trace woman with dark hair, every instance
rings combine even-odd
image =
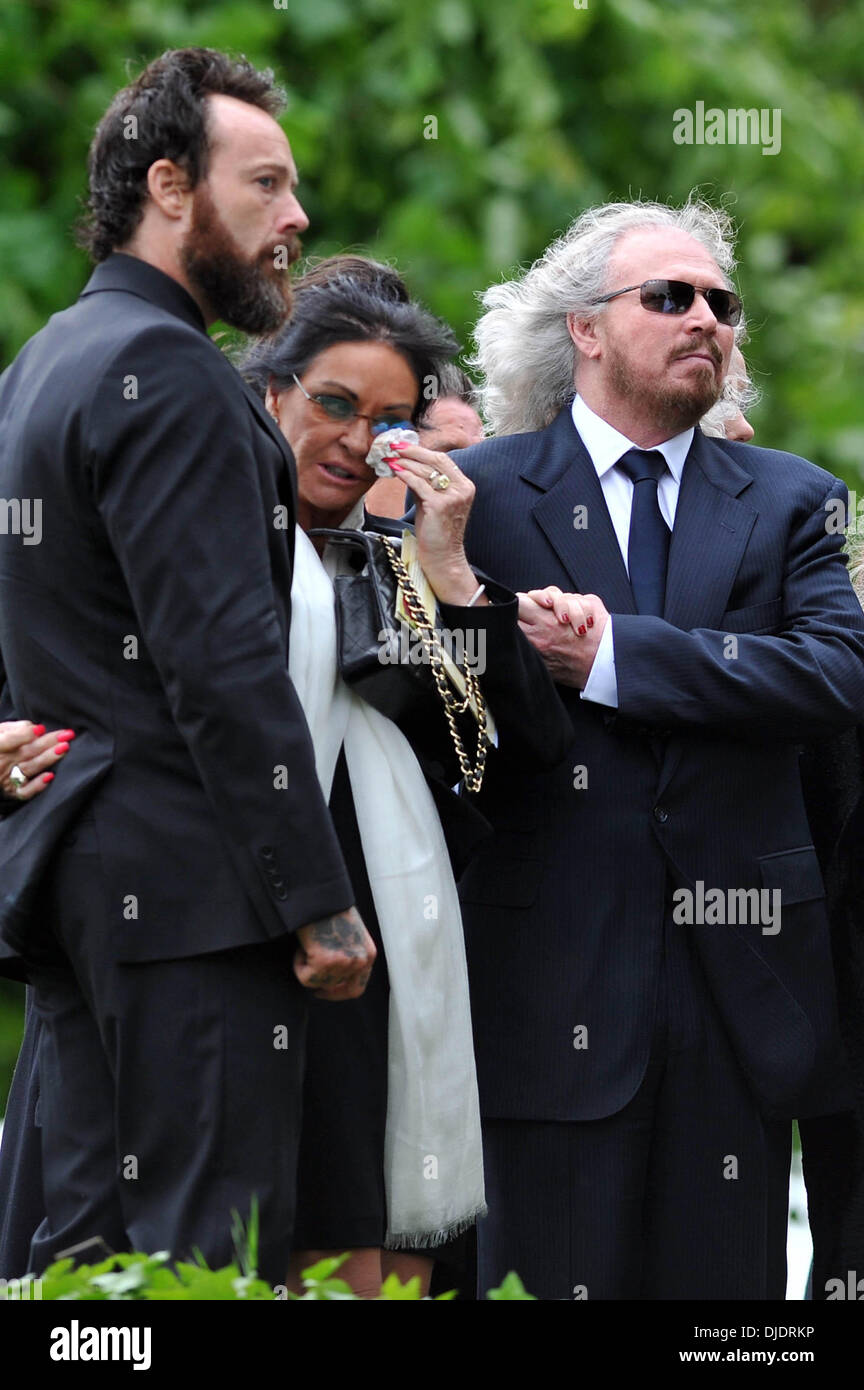
[[[407,715],[401,730],[375,714],[374,751],[365,762],[352,741],[352,719],[374,716],[356,696],[345,739],[335,751],[333,709],[319,716],[305,697],[303,631],[318,632],[320,618],[305,611],[319,585],[324,604],[332,608],[331,578],[340,570],[340,547],[298,534],[292,607],[291,668],[317,749],[326,726],[333,772],[330,806],[364,921],[377,942],[379,956],[365,995],[335,1011],[320,1003],[311,1004],[293,1273],[326,1253],[353,1252],[343,1271],[357,1291],[375,1297],[386,1274],[419,1275],[428,1288],[432,1249],[472,1224],[483,1209],[480,1149],[460,918],[453,877],[444,849],[445,831],[459,866],[477,833],[469,807],[449,790],[460,774],[447,756],[444,718],[435,729]],[[303,529],[367,526],[362,500],[376,479],[366,460],[377,425],[419,424],[426,402],[423,384],[437,379],[456,346],[448,329],[410,301],[394,270],[354,258],[334,258],[296,283],[293,317],[279,334],[256,344],[240,366],[293,448],[298,476],[298,519]],[[447,628],[487,638],[484,688],[499,727],[500,754],[555,762],[566,750],[568,730],[557,696],[518,632],[515,596],[486,580],[485,591],[465,559],[462,540],[474,490],[449,457],[411,444],[392,447],[391,468],[414,495],[418,554]],[[389,776],[408,759],[420,765],[413,790],[401,795]],[[383,854],[375,850],[374,822],[381,816],[390,826]],[[390,757],[390,773],[372,787],[376,761]],[[375,518],[373,527],[398,535],[401,528]],[[417,786],[429,789],[424,810],[416,802]],[[393,897],[394,875],[404,872],[404,883]],[[407,864],[418,856],[424,866],[411,872]]]
[[[397,271],[387,264],[353,253],[339,253],[316,261],[310,259],[305,262],[302,278],[297,284],[304,289],[314,286],[327,286],[336,278],[349,278],[373,291],[382,298],[405,304],[410,303],[410,296],[407,286]]]

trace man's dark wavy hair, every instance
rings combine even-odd
[[[275,83],[272,71],[255,69],[244,57],[233,58],[218,51],[199,47],[167,51],[147,66],[134,82],[117,93],[99,124],[89,150],[89,194],[84,215],[76,230],[76,239],[97,263],[130,240],[141,220],[148,195],[146,179],[149,166],[160,158],[169,158],[185,170],[193,188],[207,175],[209,151],[206,96],[220,94],[234,97],[277,117],[285,107],[285,94]]]

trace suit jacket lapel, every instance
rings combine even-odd
[[[296,518],[297,500],[297,489],[296,468],[293,454],[286,439],[257,394],[241,376],[243,388],[249,405],[258,422],[278,445],[285,466],[280,470],[277,482],[280,499],[290,509],[292,516]]]
[[[685,631],[700,627],[717,628],[728,605],[729,596],[758,512],[740,495],[752,481],[752,477],[719,444],[706,438],[697,427],[684,468],[669,553],[664,619]]]
[[[670,548],[664,619],[684,631],[699,628],[719,629],[743,555],[758,513],[746,499],[740,496],[753,480],[750,474],[726,452],[721,442],[707,439],[697,427],[683,471]],[[666,745],[657,790],[658,797],[672,778],[684,749],[682,739],[674,736]]]
[[[533,508],[533,515],[570,578],[574,592],[597,594],[611,612],[635,613],[635,603],[617,539],[594,465],[574,425],[568,403],[548,427],[537,435],[537,450],[521,472],[522,478],[544,492]]]

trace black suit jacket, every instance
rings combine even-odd
[[[481,1099],[487,1117],[585,1120],[615,1113],[632,1097],[645,1071],[650,1045],[669,881],[684,887],[781,890],[781,930],[764,935],[761,925],[688,926],[742,1069],[766,1113],[788,1117],[835,1109],[849,1097],[838,1054],[833,980],[820,873],[802,800],[797,742],[854,724],[864,712],[864,618],[850,586],[839,537],[826,526],[826,503],[846,496],[842,482],[793,455],[695,436],[685,465],[671,544],[664,618],[639,616],[595,469],[565,407],[545,430],[485,442],[455,455],[478,489],[465,540],[470,560],[516,590],[548,585],[599,595],[613,615],[619,711],[583,701],[576,690],[559,688],[572,720],[572,745],[566,764],[550,775],[493,768],[478,802],[498,833],[462,879]],[[587,1049],[572,1046],[576,1026],[587,1025]]]
[[[352,903],[352,889],[319,785],[306,723],[286,669],[295,513],[295,480],[291,453],[261,403],[207,336],[197,305],[178,283],[140,259],[116,253],[97,268],[76,304],[51,318],[0,379],[0,496],[41,499],[43,535],[37,546],[11,534],[0,536],[0,648],[8,682],[8,710],[77,733],[49,791],[0,822],[0,929],[6,971],[19,973],[40,929],[32,911],[35,888],[59,840],[85,811],[95,822],[102,860],[98,890],[116,915],[116,930],[105,946],[120,961],[164,960],[274,938]]]

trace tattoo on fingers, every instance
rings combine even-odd
[[[312,925],[312,939],[317,946],[355,958],[365,957],[367,953],[365,928],[356,913],[353,919],[346,914],[339,913],[320,920]]]

